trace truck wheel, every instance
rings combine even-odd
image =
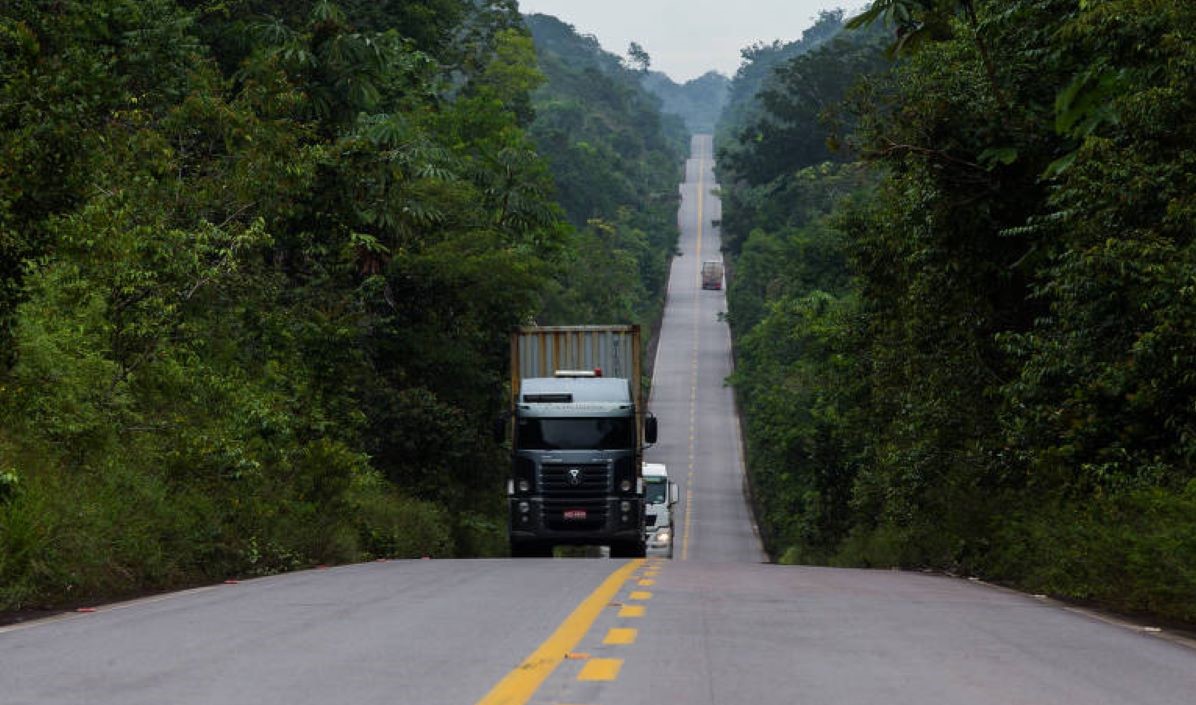
[[[610,547],[610,556],[613,558],[642,558],[646,556],[646,543],[642,541],[636,542],[632,541],[613,544]]]
[[[553,545],[536,542],[512,542],[510,546],[510,555],[514,558],[534,558],[553,557]]]

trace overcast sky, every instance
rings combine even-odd
[[[607,51],[624,57],[630,41],[638,41],[651,56],[653,69],[663,71],[680,83],[712,70],[733,76],[740,63],[740,49],[758,41],[769,42],[778,39],[789,41],[799,38],[803,30],[811,25],[819,10],[843,7],[851,11],[867,4],[867,0],[519,0],[522,12],[553,15],[574,26],[579,33],[595,35]]]

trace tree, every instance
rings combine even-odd
[[[914,2],[882,0],[851,24],[887,17],[898,26],[899,59],[891,70],[861,79],[846,95],[841,140],[860,163],[813,171],[800,141],[778,150],[791,124],[810,124],[790,93],[816,100],[823,76],[815,52],[782,68],[759,107],[754,129],[724,143],[724,226],[731,230],[736,276],[730,289],[731,317],[740,352],[737,382],[744,396],[753,477],[765,488],[763,531],[778,558],[847,564],[927,566],[985,575],[1026,587],[1190,620],[1193,576],[1170,557],[1195,551],[1192,350],[1193,211],[1190,197],[1194,56],[1182,33],[1196,21],[1191,3],[1130,0],[1078,4],[1070,0]],[[851,171],[871,173],[863,188],[812,227],[806,218],[816,193]],[[826,251],[843,253],[848,272],[827,282],[812,278],[812,267]],[[806,288],[847,288],[836,296]]]
[[[159,588],[377,555],[484,554],[502,543],[501,453],[488,436],[490,421],[503,405],[506,333],[541,309],[573,244],[553,195],[553,178],[521,126],[531,119],[527,97],[540,79],[527,31],[511,21],[512,2],[315,3],[253,2],[18,3],[0,22],[2,153],[20,168],[0,170],[0,232],[4,363],[0,373],[0,608]]]
[[[629,44],[627,52],[629,62],[634,69],[644,73],[648,72],[651,65],[651,58],[641,45],[634,41]]]

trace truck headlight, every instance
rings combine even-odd
[[[620,483],[619,487],[622,492],[629,492],[631,489],[631,481],[627,479],[623,479]]]
[[[524,514],[528,513],[530,510],[530,506],[528,502],[524,501],[519,503],[518,507],[520,512]]]
[[[656,533],[655,535],[655,539],[658,543],[667,545],[669,542],[671,537],[668,530],[664,530]]]
[[[628,501],[621,501],[620,508],[623,513],[628,513],[631,509],[631,503]]]
[[[530,482],[526,479],[520,479],[518,482],[518,487],[519,491],[525,493],[530,491]]]

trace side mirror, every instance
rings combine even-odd
[[[645,428],[644,433],[646,444],[653,444],[657,442],[657,419],[653,416],[647,416],[645,420]]]
[[[494,422],[492,431],[495,444],[500,444],[505,440],[507,425],[507,418],[505,414],[496,418]]]
[[[679,500],[679,487],[675,482],[669,481],[669,504],[676,504]]]

